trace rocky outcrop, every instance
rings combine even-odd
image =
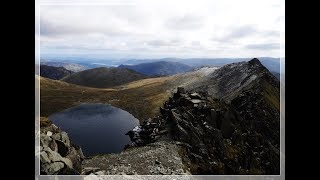
[[[67,133],[61,130],[53,124],[45,123],[46,127],[41,127],[40,138],[40,173],[44,175],[70,174],[76,175],[81,173],[82,168],[81,165],[84,156],[80,147],[71,142]],[[42,125],[44,121],[42,119]]]
[[[279,144],[279,112],[269,106],[264,100],[263,96],[244,92],[238,97],[233,100],[230,105],[218,99],[214,99],[205,92],[187,92],[182,88],[178,88],[177,92],[160,109],[161,115],[152,119],[148,120],[128,133],[133,143],[127,147],[141,146],[162,140],[177,141],[182,143],[186,152],[186,156],[181,156],[192,174],[279,174],[280,167]]]

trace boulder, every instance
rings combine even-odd
[[[41,172],[45,172],[48,175],[57,175],[59,172],[60,171],[64,168],[64,163],[60,162],[54,162],[52,163],[43,165],[41,169]]]
[[[44,151],[43,150],[40,154],[40,161],[43,163],[50,163],[51,161],[48,156],[46,152]]]
[[[52,136],[52,132],[50,131],[48,131],[47,133],[47,137],[48,135],[49,137]]]

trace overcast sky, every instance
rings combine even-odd
[[[260,57],[264,56],[275,57],[284,57],[284,51],[280,53],[280,43],[284,44],[284,0],[214,0],[180,1],[167,0],[149,1],[134,1],[130,4],[116,5],[41,5],[40,10],[40,46],[42,55],[55,55],[60,57],[73,55],[80,56],[99,56],[109,58],[152,58],[175,57],[185,58],[196,57],[208,57],[213,58],[222,57]]]

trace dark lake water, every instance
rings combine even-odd
[[[54,114],[48,117],[53,123],[59,127],[64,131],[66,131],[74,143],[80,145],[82,149],[85,156],[104,153],[113,153],[122,151],[125,145],[130,143],[130,137],[124,134],[133,129],[135,126],[139,125],[139,121],[133,116],[129,113],[121,109],[112,106],[107,104],[82,104],[77,106],[76,106]]]

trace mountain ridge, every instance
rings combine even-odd
[[[143,74],[148,75],[171,75],[186,72],[191,70],[193,68],[189,66],[182,63],[177,62],[161,61],[156,61],[158,62],[142,63],[134,65],[124,65],[122,64],[117,67],[120,68],[125,68],[132,69]]]

